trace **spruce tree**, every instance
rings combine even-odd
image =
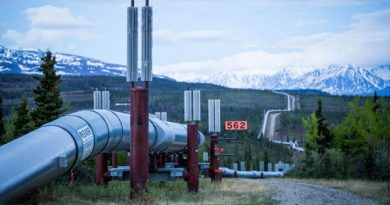
[[[317,144],[319,145],[319,149],[320,153],[324,153],[325,149],[327,149],[331,147],[331,145],[333,138],[332,134],[327,126],[325,117],[323,115],[322,111],[323,107],[322,106],[322,102],[320,98],[319,97],[317,105],[318,104],[315,114],[317,120],[318,128],[318,133]]]
[[[268,151],[268,149],[264,149],[264,167],[265,171],[271,171],[273,170],[268,170],[268,164],[270,161]]]
[[[4,143],[5,143],[5,128],[3,118],[2,107],[2,103],[3,101],[1,96],[0,98],[0,145]]]
[[[30,114],[27,97],[23,96],[20,104],[16,109],[16,118],[14,122],[15,132],[15,137],[20,137],[20,136],[25,134],[32,130],[34,128],[32,120]]]
[[[373,104],[373,108],[372,108],[374,113],[375,113],[380,109],[380,105],[378,101],[379,101],[379,98],[376,91],[375,90],[373,97],[373,102],[372,100]]]
[[[61,75],[56,75],[54,67],[56,63],[55,58],[50,51],[47,51],[45,55],[41,59],[42,63],[40,66],[40,70],[44,74],[41,76],[34,76],[34,79],[40,83],[33,89],[34,95],[34,100],[36,107],[32,113],[32,118],[36,127],[40,126],[46,123],[55,119],[67,110],[63,107],[63,102],[60,96],[60,90],[59,88],[61,80]]]

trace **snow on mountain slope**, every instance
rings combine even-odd
[[[80,56],[60,53],[55,53],[57,63],[55,67],[58,74],[65,75],[101,75],[124,76],[126,72],[126,67],[121,65],[107,63],[97,60]],[[10,49],[0,46],[0,73],[29,74],[39,74],[39,66],[41,62],[40,58],[45,52],[38,49]]]
[[[305,89],[309,88],[313,88],[327,92],[333,94],[353,95],[358,94],[372,94],[376,90],[382,89],[386,87],[386,81],[380,78],[369,71],[363,68],[358,66],[348,65],[342,66],[332,65],[327,68],[323,69],[318,69],[312,72],[307,73],[295,79],[295,87]]]
[[[371,72],[385,80],[390,80],[390,65],[380,65],[382,66],[378,66],[370,69]]]
[[[250,75],[234,73],[226,73],[213,75],[202,80],[193,80],[196,82],[212,83],[228,87],[241,88],[264,89],[276,89],[280,90],[297,89],[315,89],[337,95],[366,95],[371,94],[375,91],[382,90],[390,86],[390,82],[387,78],[390,74],[390,66],[380,66],[373,68],[365,68],[360,66],[350,65],[338,66],[340,65],[331,65],[328,67],[315,69],[315,70],[299,75],[294,74],[286,69],[280,71],[273,75],[266,76],[261,74],[257,75]]]
[[[366,95],[371,94],[376,91],[383,93],[389,93],[390,87],[390,65],[383,65],[367,67],[368,66],[344,65],[331,65],[327,67],[312,69],[307,67],[297,68],[286,68],[272,75],[237,73],[218,73],[205,76],[200,79],[194,79],[190,82],[210,83],[233,88],[270,89],[286,90],[293,89],[310,89],[318,90],[338,95]],[[95,75],[118,76],[124,76],[126,72],[126,67],[122,65],[106,63],[99,60],[69,54],[55,53],[57,62],[56,67],[57,73],[63,75]],[[0,46],[0,74],[4,73],[25,74],[39,74],[40,58],[45,52],[38,49],[11,49]],[[164,78],[170,80],[175,80],[165,76],[154,76],[160,78]],[[301,70],[298,74],[297,70]]]

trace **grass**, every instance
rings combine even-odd
[[[152,183],[148,183],[148,191],[131,200],[129,194],[130,190],[128,182],[118,182],[114,181],[103,187],[99,187],[94,185],[84,185],[61,183],[51,185],[39,191],[34,197],[34,203],[49,205],[66,204],[148,204],[276,204],[276,201],[272,199],[273,190],[269,189],[261,180],[229,179],[223,179],[223,183],[211,183],[209,179],[200,179],[199,193],[195,194],[187,192],[187,185],[185,181],[179,180],[174,182]]]
[[[346,180],[326,179],[305,179],[287,178],[283,179],[284,180],[295,182],[299,182],[315,184],[346,190],[364,197],[372,199],[385,204],[390,204],[390,182],[378,181],[361,180],[353,179]]]

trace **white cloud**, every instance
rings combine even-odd
[[[313,26],[311,27],[320,26],[325,24],[328,22],[325,20],[316,20],[311,19],[307,20],[299,20],[296,22],[296,26],[300,28],[305,27],[309,27]]]
[[[2,38],[14,42],[15,46],[38,47],[55,47],[58,49],[64,49],[71,47],[65,43],[68,39],[83,40],[95,38],[98,36],[92,32],[92,28],[97,28],[98,24],[91,22],[80,16],[74,16],[68,8],[62,8],[49,5],[35,8],[30,8],[25,10],[29,24],[26,32],[17,31],[9,28],[5,33],[2,34]]]
[[[319,5],[360,5],[370,3],[373,1],[371,0],[242,0],[240,1],[250,2],[254,3],[258,5],[266,5],[275,2],[288,2],[305,3]],[[191,1],[198,2],[206,2],[211,0],[175,0],[173,1],[184,2],[193,2]],[[214,0],[212,1],[230,2],[235,1],[237,0]]]
[[[4,33],[2,34],[2,38],[10,40],[16,42],[21,41],[23,37],[23,34],[15,30],[11,29],[8,30]]]
[[[55,29],[83,28],[88,28],[96,26],[96,24],[88,21],[84,17],[80,16],[73,16],[73,15],[68,8],[64,8],[56,7],[50,5],[46,5],[41,7],[36,8],[32,8],[26,9],[25,13],[27,14],[29,22],[31,27]]]
[[[262,50],[240,53],[239,54],[218,59],[214,59],[198,62],[185,62],[172,65],[162,66],[156,68],[156,73],[172,76],[178,79],[187,80],[226,71],[235,72],[270,74],[274,73],[283,68],[291,68],[297,72],[302,72],[302,66],[306,69],[321,66],[326,66],[330,64],[345,64],[349,63],[362,65],[383,64],[390,64],[390,9],[352,16],[354,21],[350,26],[347,31],[335,33],[321,33],[312,35],[291,37],[280,42],[278,46],[284,50],[287,48],[293,51],[285,52],[273,53]]]
[[[197,31],[186,32],[182,34],[182,37],[187,40],[202,41],[218,41],[227,39],[231,38],[230,32],[226,30],[195,30]]]
[[[255,73],[270,74],[274,73],[276,68],[281,67],[291,67],[300,65],[298,59],[303,60],[302,55],[298,52],[274,53],[270,53],[259,50],[260,51],[246,52],[223,58],[197,62],[186,62],[165,66],[158,66],[155,73],[164,74],[183,81],[197,78],[201,78],[205,77],[205,74],[213,74],[223,72],[233,72],[238,73],[242,72],[249,73]]]
[[[224,42],[236,39],[234,36],[233,32],[228,30],[209,30],[205,29],[203,30],[197,30],[181,32],[175,32],[171,30],[160,30],[155,32],[154,34],[154,38],[158,43],[169,44],[175,44],[179,42]]]

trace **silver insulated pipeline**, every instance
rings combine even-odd
[[[17,198],[31,191],[48,183],[61,176],[81,162],[89,157],[104,153],[124,151],[128,152],[130,145],[130,116],[128,114],[106,110],[96,109],[94,110],[85,110],[70,114],[57,119],[15,140],[0,147],[0,204],[4,203]],[[157,153],[161,152],[172,153],[183,151],[186,147],[187,139],[187,130],[186,125],[159,120],[153,115],[149,115],[148,145],[150,153]],[[198,137],[199,145],[203,144],[205,138],[203,134],[199,133]]]

